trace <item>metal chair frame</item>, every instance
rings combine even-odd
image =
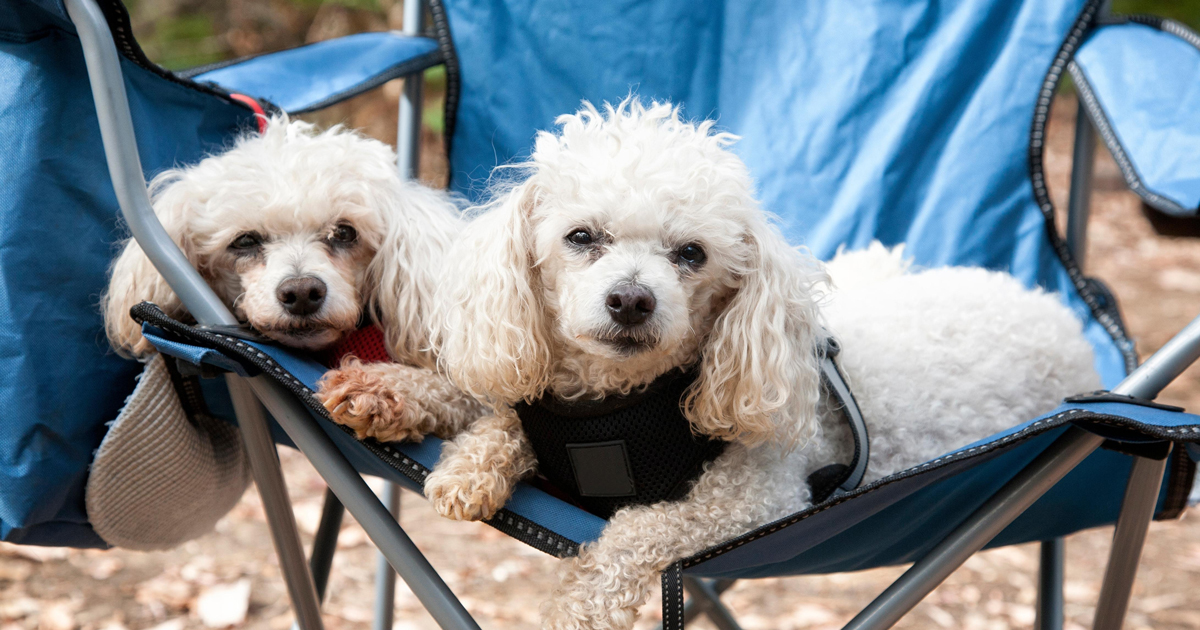
[[[442,629],[477,630],[478,625],[398,524],[399,488],[390,482],[377,497],[300,402],[279,385],[261,376],[248,378],[230,374],[226,378],[299,629],[321,630],[320,601],[324,595],[344,509],[351,511],[380,552],[375,629],[388,630],[392,624],[395,569]],[[94,0],[64,0],[69,14],[79,33],[101,129],[106,158],[120,208],[136,240],[200,325],[232,325],[237,321],[173,243],[153,213],[141,167],[117,51],[108,25]],[[1073,426],[844,627],[859,630],[890,627],[1102,443],[1100,437]],[[1167,461],[1137,457],[1132,468],[1118,520],[1093,626],[1100,630],[1114,630],[1122,627],[1145,538]],[[262,408],[267,409],[330,486],[310,560],[305,557],[274,444]],[[1199,316],[1112,391],[1151,399],[1200,356],[1200,320]],[[1083,261],[1095,139],[1094,129],[1081,108],[1077,117],[1067,239],[1076,260]],[[1042,542],[1037,627],[1046,630],[1062,628],[1063,539]],[[399,106],[398,167],[405,177],[415,177],[418,162],[422,81],[408,79]],[[737,630],[739,626],[719,597],[734,581],[685,578],[685,587],[691,596],[684,618],[705,614],[722,630]],[[404,31],[409,34],[420,33],[424,2],[406,1]]]

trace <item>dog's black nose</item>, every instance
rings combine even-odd
[[[626,284],[615,287],[608,295],[606,299],[606,305],[611,316],[614,321],[624,326],[636,326],[646,321],[653,312],[656,306],[655,296],[647,289],[638,285]]]
[[[315,313],[320,309],[327,294],[327,286],[321,279],[313,277],[301,277],[284,280],[277,288],[277,298],[286,311],[296,316],[306,316]]]

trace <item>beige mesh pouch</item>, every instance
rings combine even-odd
[[[147,362],[136,387],[105,436],[93,462],[86,489],[86,508],[93,528],[109,545],[138,550],[166,550],[206,534],[240,499],[251,477],[238,428],[206,413],[186,414],[162,355],[156,355]]]

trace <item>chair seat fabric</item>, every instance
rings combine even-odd
[[[373,32],[352,35],[244,60],[214,68],[184,73],[197,82],[218,84],[224,90],[265,99],[290,114],[310,112],[371,89],[389,80],[420,72],[443,61],[437,42],[432,38],[406,36],[395,32]]]
[[[1200,442],[1200,416],[1126,403],[1068,403],[1051,413],[809,509],[690,559],[686,567],[691,574],[741,578],[846,571],[908,562],[924,553],[1073,423],[1105,435],[1114,445],[1169,441],[1183,444]],[[247,374],[261,374],[279,381],[308,406],[314,418],[360,472],[384,477],[417,491],[440,453],[441,441],[431,437],[418,444],[357,441],[346,429],[332,422],[312,392],[325,367],[292,351],[202,332],[171,320],[146,303],[135,310],[148,338],[163,352],[188,362],[199,361],[218,367],[213,355],[239,362]],[[994,546],[1041,540],[1116,521],[1132,457],[1119,451],[1099,449],[993,541]],[[605,521],[527,484],[521,484],[504,510],[488,524],[556,557],[574,554],[579,544],[598,538]],[[1159,516],[1178,515],[1193,481],[1185,449],[1176,449],[1159,502]]]
[[[1195,216],[1200,209],[1200,95],[1200,37],[1180,25],[1164,20],[1152,20],[1145,23],[1132,22],[1104,26],[1094,32],[1080,50],[1071,69],[1080,97],[1131,188],[1156,209],[1178,216]]]

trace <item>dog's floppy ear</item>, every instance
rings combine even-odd
[[[780,234],[764,220],[746,233],[745,240],[751,256],[745,261],[739,289],[716,321],[702,352],[700,375],[685,399],[685,411],[696,430],[707,435],[754,444],[773,439],[794,447],[812,429],[820,385],[820,369],[816,344],[821,331],[813,288],[824,275],[814,260],[790,247]]]
[[[477,396],[490,397],[497,402],[511,403],[536,396],[544,389],[549,375],[550,353],[544,312],[541,306],[533,251],[531,213],[537,198],[537,188],[527,181],[503,197],[489,210],[472,221],[455,250],[453,289],[443,327],[442,364],[459,386]]]
[[[400,182],[397,177],[389,190],[378,191],[372,205],[381,209],[386,232],[368,269],[368,301],[370,312],[385,332],[388,350],[397,361],[429,368],[435,367],[436,357],[430,333],[430,325],[434,317],[432,311],[436,292],[444,291],[445,258],[451,240],[461,228],[456,209],[445,194],[411,182]]]
[[[109,284],[101,299],[106,331],[110,344],[119,355],[127,357],[143,357],[153,353],[153,347],[141,335],[141,326],[130,317],[130,309],[139,302],[147,301],[156,304],[170,317],[179,318],[186,312],[178,298],[134,239],[130,238],[125,242],[121,253],[111,267]],[[154,210],[167,233],[183,251],[186,257],[195,264],[193,248],[186,237],[186,227],[190,200],[183,183],[177,179],[179,172],[167,172],[157,177],[151,186],[152,191],[162,191],[155,195]]]

